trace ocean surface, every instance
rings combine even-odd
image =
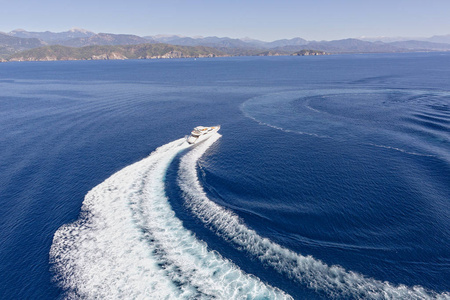
[[[450,299],[450,53],[411,53],[403,54],[341,55],[310,57],[248,57],[197,59],[1,63],[0,73],[0,299],[396,299]],[[221,131],[205,141],[190,147],[183,138],[197,125],[222,125]]]

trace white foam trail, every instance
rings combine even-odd
[[[313,108],[307,104],[305,104],[305,107],[310,110],[318,113],[322,113],[322,112],[314,108]]]
[[[205,243],[196,239],[194,234],[183,227],[182,222],[175,217],[164,191],[164,178],[168,167],[176,155],[189,147],[183,138],[158,148],[148,157],[116,173],[88,193],[84,199],[81,216],[76,222],[63,226],[55,233],[50,252],[50,259],[56,273],[55,278],[66,291],[66,298],[99,299],[240,299],[285,299],[290,297],[281,291],[264,284],[256,277],[246,274],[236,266],[216,252],[210,251]]]
[[[208,140],[191,151],[182,158],[179,171],[179,184],[184,194],[186,205],[196,216],[217,234],[234,245],[238,249],[246,252],[258,259],[265,265],[271,267],[280,273],[295,280],[311,289],[324,293],[333,298],[346,297],[361,299],[367,298],[374,299],[428,299],[432,298],[445,299],[450,299],[450,293],[437,294],[426,290],[421,286],[408,287],[404,285],[395,286],[387,282],[379,281],[345,269],[339,266],[330,266],[311,256],[304,256],[283,247],[266,238],[259,236],[255,231],[250,229],[233,213],[216,204],[208,198],[199,182],[196,167],[197,161],[217,138],[213,136]]]
[[[267,123],[261,121],[252,116],[245,111],[243,110],[241,110],[244,114],[247,117],[258,123],[260,125],[270,127],[275,129],[280,130],[284,132],[298,134],[303,135],[307,135],[316,137],[321,138],[331,138],[330,136],[315,134],[316,133],[311,133],[293,130],[287,129],[285,129],[281,127]]]
[[[380,145],[372,143],[366,143],[366,145],[374,146],[375,147],[388,149],[398,151],[403,153],[417,156],[432,157],[436,157],[435,155],[431,155],[414,152],[407,151],[403,149],[396,147]]]

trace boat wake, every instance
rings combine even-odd
[[[397,151],[408,154],[417,156],[430,157],[436,157],[436,155],[427,154],[414,152],[408,151],[405,150],[397,147],[386,146],[384,145],[380,145],[372,143],[365,143],[368,145],[380,148],[388,149]]]
[[[296,253],[277,244],[268,239],[261,236],[256,232],[245,225],[237,215],[211,201],[204,191],[199,181],[196,168],[197,161],[215,140],[211,138],[182,157],[178,177],[178,183],[182,190],[186,205],[204,224],[218,235],[230,243],[237,249],[244,252],[257,259],[263,264],[309,288],[324,293],[330,297],[337,298],[343,297],[373,299],[428,299],[435,298],[450,299],[450,294],[446,293],[439,295],[420,286],[408,287],[404,285],[395,286],[387,282],[379,281],[345,269],[339,266],[330,266],[311,256],[306,256]]]
[[[410,155],[428,157],[434,157],[441,156],[442,150],[448,142],[448,125],[445,106],[449,96],[448,92],[434,91],[408,90],[409,91],[389,89],[385,90],[361,89],[343,89],[304,90],[274,93],[252,98],[242,103],[240,108],[245,116],[261,125],[286,132],[347,142],[352,141],[365,140],[369,141],[365,145],[398,151]],[[398,124],[392,124],[391,119],[401,120]],[[418,108],[412,110],[411,105]]]
[[[196,238],[195,234],[185,228],[172,209],[165,192],[165,176],[168,167],[179,152],[192,148],[181,158],[177,181],[183,193],[186,207],[211,230],[236,248],[259,261],[264,265],[308,288],[331,297],[409,299],[450,298],[449,294],[436,294],[419,287],[397,286],[366,277],[338,266],[330,266],[310,256],[303,256],[277,244],[248,228],[236,215],[211,201],[204,192],[197,174],[197,162],[210,146],[221,137],[216,133],[206,140],[192,147],[183,139],[176,140],[157,149],[146,158],[121,170],[94,188],[86,195],[79,219],[58,229],[54,236],[50,252],[50,259],[57,283],[64,289],[66,298],[135,299],[291,299],[288,294],[263,282],[259,278],[245,273],[240,268],[217,252],[209,249],[206,243]]]
[[[179,139],[159,148],[148,157],[119,171],[89,192],[84,199],[81,216],[76,222],[63,226],[55,233],[50,252],[50,258],[55,274],[55,279],[66,292],[66,298],[109,299],[209,299],[213,298],[226,299],[250,298],[255,299],[285,299],[290,297],[281,291],[265,284],[255,277],[247,274],[216,252],[210,251],[205,243],[197,239],[193,233],[183,227],[182,223],[175,215],[165,194],[164,180],[167,168],[176,155],[191,146],[183,139]],[[216,141],[221,135],[216,134],[212,137]]]

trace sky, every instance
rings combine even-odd
[[[132,34],[143,36],[162,34],[178,34],[186,36],[213,36],[239,38],[248,37],[266,41],[288,38],[300,37],[309,40],[332,40],[348,38],[385,36],[390,37],[426,37],[450,34],[450,0],[296,0],[280,0],[274,1],[262,0],[129,0],[0,0],[0,31],[5,32],[20,28],[29,31],[47,31],[57,32],[66,31],[72,28],[81,28],[97,32]]]

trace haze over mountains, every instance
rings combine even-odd
[[[87,30],[75,28],[64,32],[31,32],[21,29],[17,29],[7,33],[0,33],[0,58],[7,58],[21,51],[47,46],[58,45],[69,47],[104,46],[155,44],[161,43],[179,46],[201,47],[208,47],[216,49],[225,55],[288,55],[306,49],[325,51],[331,53],[361,53],[394,52],[429,51],[450,51],[450,35],[435,36],[427,38],[417,38],[413,39],[401,37],[396,38],[376,37],[372,38],[364,37],[356,39],[352,38],[332,41],[308,41],[302,38],[284,39],[268,42],[247,38],[240,39],[224,37],[188,37],[177,35],[160,35],[139,37],[135,35],[127,34],[95,33]]]
[[[373,42],[382,42],[387,43],[392,42],[413,41],[411,40],[418,41],[426,42],[439,43],[450,43],[450,34],[446,35],[437,35],[430,37],[360,37],[357,39]]]

